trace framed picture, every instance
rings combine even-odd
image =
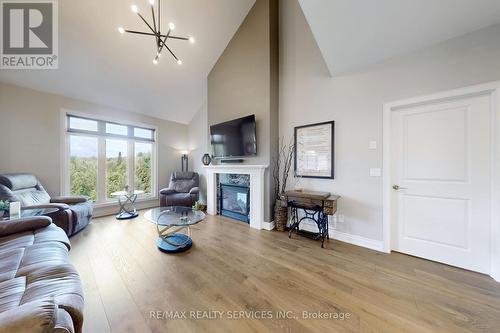
[[[334,139],[335,121],[326,122],[295,127],[294,132],[294,147],[295,151],[294,158],[294,169],[296,177],[334,179]]]

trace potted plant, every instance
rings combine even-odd
[[[196,201],[192,208],[195,211],[199,211],[206,212],[207,208],[207,205],[200,201]]]
[[[9,201],[4,201],[0,200],[0,218],[1,216],[2,218],[6,211],[9,211],[10,203]]]
[[[275,205],[274,214],[275,226],[277,231],[285,231],[288,218],[288,209],[285,201],[284,203],[284,194],[286,189],[294,151],[294,146],[291,142],[288,146],[282,142],[279,147],[278,154],[274,160],[273,176],[275,197]]]

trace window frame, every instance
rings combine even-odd
[[[97,175],[97,199],[94,203],[95,208],[116,205],[117,200],[113,198],[107,198],[106,191],[106,139],[120,139],[127,142],[127,178],[127,182],[131,188],[135,188],[135,142],[148,143],[152,145],[152,160],[151,171],[152,175],[151,194],[145,194],[138,197],[137,202],[154,200],[158,200],[158,146],[157,142],[158,132],[158,128],[153,125],[130,121],[117,122],[108,118],[97,115],[86,114],[70,110],[61,109],[61,127],[62,131],[61,150],[61,165],[63,166],[61,176],[61,194],[70,196],[70,136],[97,137],[98,152]],[[69,121],[70,117],[81,118],[96,121],[98,122],[98,131],[92,131],[73,129],[69,128]],[[127,126],[127,135],[110,134],[106,133],[106,123]],[[139,128],[153,131],[151,140],[134,136],[134,128]]]

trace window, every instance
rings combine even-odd
[[[100,203],[115,200],[111,193],[125,190],[125,188],[144,191],[143,197],[154,197],[156,192],[155,186],[156,182],[154,172],[156,163],[155,158],[155,130],[151,128],[139,127],[132,125],[87,118],[67,114],[67,130],[66,135],[68,143],[66,187],[66,192],[73,195],[85,195]]]
[[[143,190],[147,194],[152,195],[152,163],[153,147],[151,143],[135,142],[135,187],[139,190]]]
[[[128,135],[128,128],[127,126],[111,123],[106,123],[106,133],[108,134],[112,134],[126,136]]]
[[[70,145],[70,185],[71,183],[70,193],[73,194],[84,195],[89,197],[93,200],[97,200],[97,178],[98,152],[97,137],[87,137],[75,135],[69,135]]]
[[[112,192],[123,191],[127,185],[128,181],[127,164],[127,141],[122,140],[106,139],[106,194],[108,199],[112,197]]]

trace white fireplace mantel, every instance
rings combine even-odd
[[[217,215],[217,187],[216,178],[217,174],[225,173],[228,174],[248,174],[250,177],[250,227],[257,229],[268,229],[267,224],[264,220],[264,196],[265,190],[264,181],[264,175],[267,165],[253,165],[241,164],[235,165],[224,164],[220,165],[213,165],[205,166],[207,182],[207,213],[211,215]]]

